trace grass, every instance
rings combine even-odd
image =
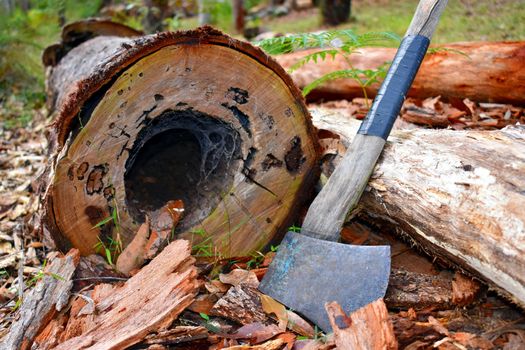
[[[23,126],[30,122],[34,111],[44,105],[44,70],[40,57],[43,48],[59,39],[59,9],[64,8],[67,22],[96,15],[101,0],[30,0],[31,9],[25,13],[18,9],[7,15],[3,13],[0,17],[0,129]],[[485,40],[525,40],[525,2],[509,0],[450,0],[439,24],[432,42],[439,43]],[[419,0],[353,0],[352,5],[353,18],[351,22],[340,26],[336,29],[352,29],[359,34],[370,32],[393,32],[402,37],[408,26]],[[262,21],[262,26],[274,32],[293,33],[316,31],[322,29],[319,24],[319,12],[315,9],[291,13],[285,17],[271,19]],[[214,1],[213,13],[217,27],[232,34],[231,5],[229,0]],[[170,29],[190,29],[198,26],[197,17],[173,21]]]
[[[505,40],[525,40],[525,2],[521,1],[501,0],[450,0],[433,37],[433,43],[445,43],[463,41],[475,41],[486,40],[490,41]],[[340,29],[350,28],[359,33],[374,31],[390,31],[403,36],[409,25],[418,1],[412,0],[396,1],[392,0],[358,1],[354,0],[352,8],[352,22],[337,27]],[[264,23],[267,28],[275,32],[292,33],[313,31],[320,30],[318,10],[308,10],[290,16],[271,20]]]

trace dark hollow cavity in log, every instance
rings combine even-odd
[[[177,232],[194,226],[209,215],[231,188],[235,173],[241,169],[241,139],[239,133],[232,126],[209,115],[190,109],[182,111],[165,111],[158,117],[149,121],[147,126],[140,131],[125,166],[126,170],[124,178],[126,191],[126,200],[130,214],[136,222],[142,222],[146,213],[159,209],[169,201],[181,199],[185,205],[185,212],[183,221],[179,225]]]

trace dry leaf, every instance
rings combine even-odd
[[[274,336],[283,332],[279,327],[273,324],[265,325],[260,322],[255,322],[243,326],[237,330],[234,334],[230,335],[235,339],[251,339],[253,344],[258,344],[274,337]]]
[[[313,327],[307,322],[297,314],[293,311],[287,310],[288,323],[287,328],[303,336],[311,337],[315,337],[315,331]]]
[[[281,304],[269,296],[261,293],[260,298],[262,306],[265,313],[269,315],[273,314],[277,317],[279,324],[279,328],[285,330],[287,326],[288,322],[288,314],[285,306]]]
[[[226,274],[220,274],[219,279],[222,283],[229,284],[235,286],[242,284],[249,286],[256,289],[259,285],[259,281],[257,277],[253,271],[246,270],[240,269],[233,269],[230,273]]]
[[[128,245],[122,252],[119,256],[117,260],[116,265],[117,270],[127,275],[129,275],[132,270],[139,268],[142,266],[145,260],[145,251],[148,241],[150,233],[150,225],[149,218],[150,217],[146,216],[146,222],[141,225],[132,241]]]

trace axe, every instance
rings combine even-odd
[[[331,329],[324,307],[326,302],[337,301],[347,313],[351,312],[384,296],[388,284],[390,271],[390,246],[360,246],[338,243],[341,228],[347,216],[356,206],[367,184],[408,91],[423,59],[440,16],[448,0],[420,0],[414,16],[368,114],[344,157],[309,208],[300,233],[288,232],[281,243],[278,251],[259,287],[262,292],[273,297],[288,307],[302,314],[326,331]]]

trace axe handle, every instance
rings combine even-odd
[[[303,222],[301,233],[316,238],[332,241],[337,241],[340,236],[340,230],[349,213],[355,208],[367,184],[408,91],[423,59],[442,12],[447,4],[447,0],[420,0],[412,21],[402,41],[386,77],[381,86],[369,112],[347,152],[323,188],[312,203]]]

